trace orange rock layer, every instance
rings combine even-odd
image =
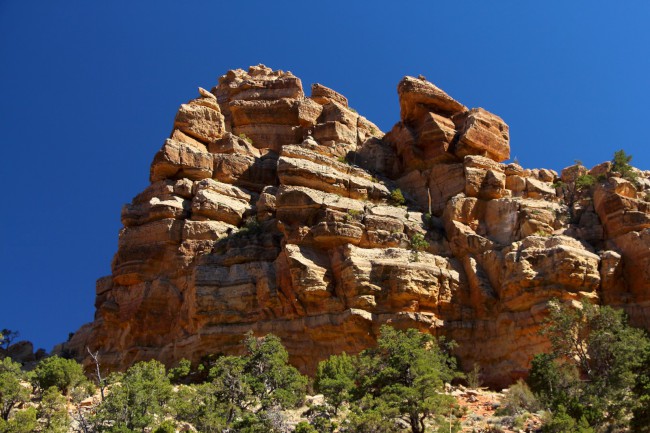
[[[402,119],[385,135],[372,123],[349,108],[345,96],[317,83],[308,98],[297,76],[261,66],[227,72],[210,92],[199,88],[200,97],[180,106],[172,133],[152,161],[149,187],[122,208],[123,225],[111,275],[97,280],[95,318],[61,347],[83,359],[87,348],[100,351],[103,366],[122,370],[138,360],[156,358],[170,365],[183,357],[196,361],[208,353],[240,353],[242,336],[251,330],[257,334],[274,333],[282,338],[296,367],[311,374],[319,361],[334,353],[357,352],[374,344],[381,324],[417,328],[458,341],[457,354],[466,368],[480,363],[489,383],[504,384],[525,373],[531,359],[547,344],[537,333],[551,297],[573,302],[582,298],[626,308],[635,324],[650,328],[650,173],[641,171],[634,185],[601,165],[593,169],[599,180],[592,189],[579,190],[574,181],[588,171],[579,165],[565,169],[561,176],[549,169],[525,169],[514,163],[504,164],[510,153],[508,127],[501,118],[481,108],[469,109],[426,80],[406,76],[398,85]],[[392,192],[399,187],[406,199],[405,206],[393,206]],[[412,239],[419,233],[429,246],[413,252]]]

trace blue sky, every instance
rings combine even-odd
[[[610,158],[621,147],[634,156],[633,165],[650,170],[650,148],[645,130],[650,116],[650,2],[558,1],[367,2],[169,1],[34,1],[0,0],[0,121],[2,132],[4,196],[1,215],[0,288],[2,303],[0,326],[19,330],[23,337],[48,350],[94,316],[94,280],[110,273],[110,263],[117,246],[120,208],[148,184],[149,163],[170,132],[177,106],[196,96],[198,85],[210,89],[227,70],[262,63],[275,69],[289,70],[301,78],[305,87],[316,81],[346,94],[352,106],[386,131],[400,118],[396,86],[403,75],[423,75],[469,107],[481,106],[501,116],[511,127],[511,154],[526,167],[564,168],[578,158],[590,166]]]

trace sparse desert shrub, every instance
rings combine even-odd
[[[630,164],[630,162],[632,159],[632,155],[628,155],[622,149],[615,152],[612,161],[612,170],[621,174],[622,177],[632,182],[636,182],[638,175]]]
[[[592,176],[588,174],[585,174],[578,177],[575,182],[576,188],[579,190],[583,190],[591,188],[596,182],[596,179]]]
[[[520,379],[514,384],[509,387],[505,396],[502,400],[499,408],[496,414],[503,415],[508,415],[512,416],[519,415],[526,412],[536,412],[540,407],[538,400],[529,387],[524,381]]]
[[[404,205],[406,201],[403,195],[403,194],[399,188],[398,188],[394,190],[393,190],[390,195],[390,203],[395,206],[400,206]]]
[[[419,261],[419,252],[429,247],[429,243],[425,239],[424,235],[419,233],[415,233],[410,239],[410,246],[414,256],[414,261]]]
[[[481,376],[480,371],[480,367],[478,364],[474,363],[472,370],[466,374],[466,379],[467,383],[470,388],[475,389],[479,388],[482,384]]]
[[[252,144],[253,142],[254,141],[245,134],[244,133],[240,133],[238,136],[249,144]]]

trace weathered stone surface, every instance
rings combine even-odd
[[[209,153],[220,154],[234,154],[251,156],[257,158],[261,157],[261,152],[256,148],[247,140],[241,137],[236,136],[228,132],[220,139],[212,142],[208,146]]]
[[[205,98],[190,101],[190,103],[181,105],[174,121],[174,128],[175,128],[203,143],[208,143],[221,137],[225,130],[224,118],[220,111],[219,107],[214,99]]]
[[[574,239],[562,236],[554,236],[549,238],[530,236],[520,242],[514,243],[503,251],[503,262],[505,269],[496,271],[495,279],[500,283],[498,293],[504,307],[513,311],[527,310],[533,305],[554,297],[561,298],[568,296],[578,300],[583,296],[597,299],[597,290],[600,282],[599,257]]]
[[[593,197],[595,209],[603,225],[608,237],[613,238],[632,231],[639,231],[650,227],[650,203],[648,202],[636,199],[636,190],[630,183],[622,179],[614,178],[610,178],[607,184],[599,184],[596,189]]]
[[[212,155],[207,152],[200,151],[190,145],[170,139],[167,139],[161,150],[155,156],[151,166],[150,177],[151,182],[167,179],[186,178],[197,180],[212,177],[213,166]]]
[[[458,125],[459,137],[455,150],[455,154],[460,157],[471,155],[476,155],[485,156],[499,162],[506,160],[510,157],[509,134],[509,128],[501,118],[481,108],[475,108],[466,113],[459,115],[455,120]]]
[[[420,106],[424,106],[430,111],[447,117],[467,111],[466,107],[452,98],[433,84],[423,79],[406,76],[402,79],[398,85],[398,93],[400,101],[401,119],[407,122],[410,120],[413,113]]]
[[[456,352],[463,365],[481,364],[486,382],[502,386],[525,374],[533,356],[549,343],[538,333],[551,297],[573,303],[585,296],[592,301],[624,308],[636,324],[650,329],[650,203],[644,198],[650,189],[650,172],[639,171],[635,184],[619,178],[606,163],[589,172],[599,180],[593,188],[577,188],[575,182],[587,169],[578,165],[563,169],[560,183],[556,171],[498,163],[509,156],[508,127],[501,119],[481,109],[469,110],[427,81],[408,77],[399,84],[401,119],[386,136],[372,123],[349,108],[344,96],[317,84],[306,99],[299,79],[290,73],[259,66],[228,72],[211,92],[199,89],[200,97],[181,107],[171,136],[156,155],[151,167],[151,185],[122,208],[122,228],[111,274],[96,281],[96,321],[81,328],[70,341],[58,347],[83,358],[87,347],[100,351],[103,367],[120,370],[139,360],[155,358],[171,365],[182,357],[196,361],[209,353],[242,353],[242,337],[248,330],[260,335],[272,332],[282,338],[292,362],[304,372],[313,373],[318,362],[333,353],[361,351],[375,343],[381,324],[415,328],[454,339],[460,344]],[[407,202],[396,207],[389,196],[399,187]],[[429,245],[413,251],[415,235],[421,235]]]
[[[506,176],[500,166],[488,158],[477,156],[467,156],[464,161],[465,179],[466,183],[465,188],[465,194],[472,197],[478,197],[484,199],[497,199],[506,195]]]
[[[275,100],[283,98],[299,99],[305,97],[300,79],[289,72],[279,71],[275,71],[263,65],[249,67],[248,72],[240,69],[230,71],[226,74],[220,77],[218,86],[213,91],[220,105],[226,101],[237,100]]]
[[[159,181],[153,184],[140,194],[133,199],[132,203],[125,205],[122,210],[122,224],[125,226],[140,225],[152,221],[161,219],[172,218],[182,219],[187,218],[189,210],[189,200],[192,196],[192,182],[185,178],[175,181],[169,180]]]
[[[335,91],[318,83],[313,83],[311,89],[311,99],[320,104],[325,105],[331,102],[335,102],[344,106],[344,107],[348,107],[348,101],[346,97]]]
[[[288,99],[281,99],[277,100],[255,100],[251,101],[239,100],[232,101],[229,105],[233,125],[237,127],[254,124],[300,125],[304,127],[309,127],[314,125],[322,110],[322,106],[309,99],[296,100]]]

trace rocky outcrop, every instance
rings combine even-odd
[[[118,369],[152,356],[171,365],[182,357],[197,360],[209,353],[238,353],[245,332],[278,334],[288,348],[292,362],[305,372],[313,372],[318,361],[333,353],[359,351],[373,344],[383,323],[420,329],[458,341],[457,354],[465,367],[480,363],[490,384],[504,384],[525,373],[532,356],[548,344],[537,332],[544,318],[547,302],[554,297],[569,302],[584,298],[625,308],[636,323],[650,329],[650,173],[639,171],[636,183],[622,179],[605,164],[590,171],[578,164],[558,172],[504,163],[510,152],[508,127],[501,118],[481,108],[469,109],[423,78],[406,77],[397,85],[402,119],[384,136],[378,127],[351,109],[345,96],[317,83],[306,97],[300,80],[289,72],[274,71],[262,65],[228,72],[210,92],[199,88],[199,97],[180,107],[172,133],[151,164],[151,185],[122,209],[122,229],[111,275],[97,280],[95,318],[60,348],[84,357],[86,347],[100,351],[103,366]],[[591,188],[582,181],[590,173],[596,181]],[[397,188],[406,199],[401,204]]]

